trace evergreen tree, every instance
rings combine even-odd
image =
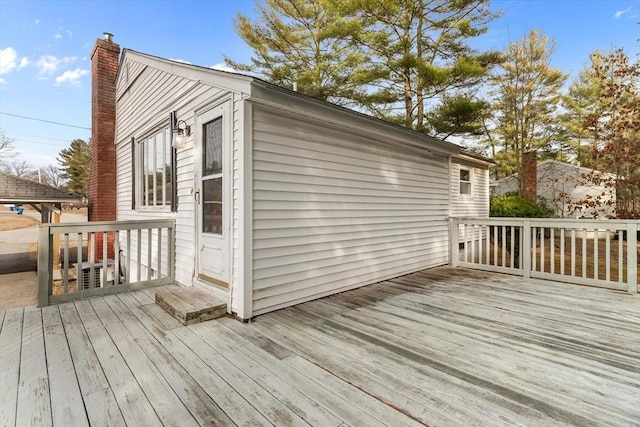
[[[496,97],[493,106],[495,127],[490,130],[492,139],[499,142],[504,150],[513,152],[513,155],[501,154],[504,159],[513,158],[513,165],[502,165],[503,169],[517,172],[519,179],[519,194],[523,194],[524,187],[523,164],[523,154],[528,151],[549,150],[552,143],[556,142],[560,134],[560,127],[557,112],[562,88],[567,76],[559,70],[551,67],[550,60],[555,44],[539,31],[535,30],[522,37],[522,41],[511,43],[505,53],[506,60],[501,64],[500,69],[492,78],[493,93]]]
[[[365,22],[376,22],[375,26],[359,40],[370,50],[373,59],[384,68],[386,75],[383,86],[387,91],[395,93],[399,102],[388,111],[386,118],[417,130],[434,133],[426,119],[429,107],[445,96],[450,100],[458,100],[467,95],[466,91],[483,81],[489,69],[501,59],[497,52],[478,53],[470,47],[469,40],[486,32],[488,23],[498,16],[489,9],[489,0],[353,0]],[[433,114],[440,115],[442,121],[454,121],[464,116],[469,107],[481,108],[481,104],[470,102],[463,103],[450,103]],[[450,113],[451,119],[441,116],[445,112]],[[471,117],[480,114],[476,111]]]
[[[236,31],[255,51],[250,64],[240,64],[226,57],[226,63],[239,70],[254,73],[275,84],[291,88],[296,84],[297,90],[320,99],[363,110],[373,115],[423,131],[434,132],[427,120],[428,109],[441,97],[460,99],[472,87],[486,77],[488,69],[499,60],[499,55],[493,52],[479,54],[468,46],[468,40],[485,33],[487,24],[497,16],[489,11],[489,0],[265,0],[265,4],[257,4],[258,18],[254,23],[241,13],[235,23]],[[461,124],[460,119],[475,115],[468,112],[469,107],[478,108],[481,104],[452,102],[436,112],[435,121]]]
[[[60,151],[59,156],[57,160],[63,172],[60,176],[68,181],[67,186],[69,190],[79,195],[87,196],[90,168],[90,147],[89,143],[81,139],[76,139],[71,142],[70,147]]]
[[[571,154],[575,156],[575,160],[580,166],[592,168],[595,167],[594,160],[594,154],[593,139],[584,125],[586,120],[589,115],[595,112],[595,108],[598,89],[597,83],[589,76],[587,68],[579,73],[570,86],[567,93],[562,98],[562,105],[565,111],[561,117],[566,134],[566,144]]]
[[[381,76],[380,68],[372,64],[369,56],[352,42],[354,35],[363,31],[363,23],[348,10],[339,0],[265,0],[265,4],[257,3],[258,19],[253,23],[247,16],[239,14],[235,23],[235,30],[254,51],[250,64],[242,64],[225,57],[226,63],[233,68],[258,75],[277,85],[293,89],[314,97],[341,105],[371,110],[374,104],[391,100],[384,91],[376,91],[373,85]]]

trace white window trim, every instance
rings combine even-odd
[[[472,197],[473,193],[474,185],[473,186],[474,180],[473,168],[466,168],[460,167],[459,172],[458,187],[459,191],[459,195],[462,197]],[[469,185],[469,192],[467,193],[463,193],[461,187],[462,182],[463,183],[468,183]],[[469,181],[463,181],[462,178],[462,171],[464,170],[469,172]]]
[[[145,148],[145,144],[148,139],[159,134],[164,134],[164,147],[166,151],[163,157],[169,156],[169,163],[171,168],[171,142],[170,127],[167,125],[160,125],[153,128],[153,130],[145,133],[143,137],[136,138],[136,157],[135,166],[136,194],[134,195],[136,202],[136,210],[140,211],[171,212],[171,201],[162,205],[152,205],[146,204],[144,198],[146,182],[144,170],[144,161],[146,157]],[[167,179],[166,175],[162,181],[163,185],[163,197],[166,201],[167,194],[171,195],[172,190],[170,185],[167,186]],[[169,173],[171,176],[171,169]]]

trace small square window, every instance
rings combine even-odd
[[[470,195],[471,193],[471,171],[469,170],[464,169],[460,169],[460,194],[465,194]]]

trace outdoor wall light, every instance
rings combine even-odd
[[[191,127],[183,120],[177,120],[177,116],[175,111],[171,113],[171,130],[173,134],[172,143],[172,147],[178,149],[182,148],[186,145],[188,137],[191,133]]]

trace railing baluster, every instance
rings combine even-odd
[[[550,227],[550,272],[551,274],[555,274],[555,227]]]
[[[125,284],[129,285],[131,278],[131,269],[130,271],[131,265],[131,230],[127,230],[127,244],[126,261],[126,265]]]
[[[158,276],[157,278],[163,277],[162,272],[162,231],[159,227],[157,230],[157,268]]]
[[[471,249],[471,261],[472,263],[476,263],[475,253],[475,249],[476,237],[475,239],[476,231],[476,226],[472,224],[471,229],[471,245],[470,243]]]
[[[532,258],[532,262],[531,271],[537,271],[537,253],[536,249],[537,241],[537,227],[531,227],[532,231],[532,243],[531,248],[532,252],[531,254]]]
[[[96,243],[96,231],[89,234],[90,238],[89,255],[89,269],[90,267],[89,274],[89,289],[93,289],[95,286],[95,265]]]
[[[107,271],[108,267],[107,263],[108,257],[108,232],[102,232],[102,241],[103,245],[102,246],[103,254],[101,274],[101,286],[106,288],[107,282]]]
[[[68,293],[69,281],[69,233],[64,233],[64,253],[63,258],[64,256],[63,263],[63,293],[66,294]]]
[[[501,249],[501,255],[502,267],[506,267],[506,257],[507,245],[506,230],[506,226],[502,226],[502,241],[503,241]]]
[[[514,230],[515,230],[514,226],[511,226],[510,229],[511,236],[510,241],[510,267],[514,269],[514,265],[515,258],[514,260],[515,254],[514,255],[515,244],[515,237]]]
[[[120,285],[120,277],[121,279],[120,272],[121,267],[120,264],[120,239],[119,230],[115,230],[114,240],[114,286]]]
[[[151,280],[152,274],[152,246],[153,230],[151,229],[147,229],[147,280]]]
[[[498,237],[499,229],[495,224],[493,227],[492,225],[493,231],[494,241],[493,260],[493,264],[494,266],[498,266],[498,254],[500,242]]]
[[[593,232],[593,243],[594,241],[593,248],[594,246],[593,255],[593,266],[594,264],[593,270],[594,268],[593,273],[594,277],[593,278],[597,280],[599,278],[598,263],[599,265],[598,248],[598,239],[599,229],[595,228]]]
[[[467,250],[468,252],[468,240],[469,242],[468,235],[468,225],[466,224],[463,225],[464,235],[464,249],[463,247],[464,258],[463,258],[465,263],[469,262],[468,261]]]
[[[622,284],[625,282],[623,271],[624,255],[624,239],[623,237],[624,233],[621,229],[618,232],[618,282]]]
[[[606,262],[605,269],[605,280],[609,282],[611,277],[610,272],[610,258],[611,254],[610,247],[610,235],[611,233],[609,229],[606,230],[605,239],[605,249],[606,253],[605,264]]]
[[[560,232],[560,273],[561,275],[565,275],[565,237],[566,229],[561,227]]]
[[[575,277],[576,275],[576,232],[575,228],[572,228],[571,231],[571,276]]]
[[[485,264],[488,265],[490,264],[490,238],[489,227],[488,225],[483,227],[483,235],[485,239]]]
[[[585,278],[587,277],[587,229],[583,227],[582,232],[583,232],[582,239],[582,277]]]
[[[142,247],[142,231],[141,229],[137,229],[137,259],[136,257],[137,265],[137,269],[136,282],[140,282],[141,280],[141,273],[142,255],[141,251]]]
[[[546,228],[541,226],[540,231],[541,229],[540,238],[540,270],[538,271],[545,272],[545,236]]]

